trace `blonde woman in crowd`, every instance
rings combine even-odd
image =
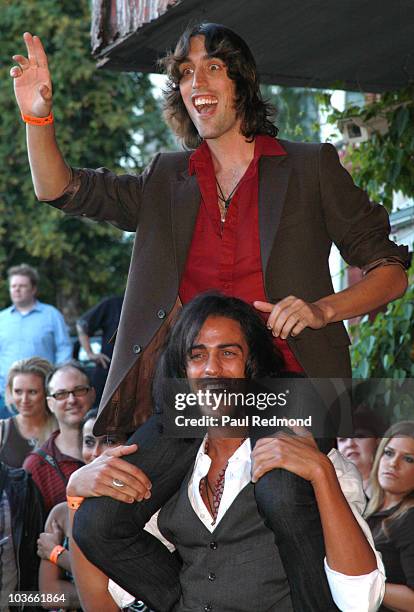
[[[367,521],[373,533],[376,549],[382,553],[387,578],[385,594],[381,611],[412,612],[414,608],[414,421],[404,421],[390,427],[386,432],[378,447],[373,466],[371,480],[371,497],[366,510]]]
[[[36,448],[42,445],[52,432],[58,429],[58,425],[54,416],[48,409],[46,399],[45,380],[48,374],[53,368],[49,361],[38,357],[16,361],[9,370],[7,382],[7,390],[13,404],[19,414],[7,419],[0,421],[0,460],[12,467],[21,467],[27,455]]]

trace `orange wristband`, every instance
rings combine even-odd
[[[46,125],[51,124],[54,122],[54,118],[52,112],[47,116],[45,117],[35,117],[27,115],[21,114],[22,118],[24,122],[31,125],[42,126]]]
[[[84,497],[76,496],[67,496],[67,504],[69,508],[76,511],[80,506],[84,500],[85,499]]]
[[[64,547],[60,545],[56,545],[51,551],[49,559],[52,563],[57,564],[58,557],[65,551]]]

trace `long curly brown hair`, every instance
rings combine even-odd
[[[250,49],[241,37],[223,25],[211,23],[203,23],[187,28],[178,41],[174,51],[169,53],[159,61],[160,67],[167,73],[168,79],[166,88],[164,92],[164,119],[187,148],[192,149],[197,147],[201,143],[201,139],[186,109],[181,96],[179,86],[181,76],[179,66],[189,54],[190,39],[195,36],[203,36],[205,40],[205,47],[208,55],[222,60],[226,65],[228,77],[235,82],[236,90],[236,96],[235,105],[237,116],[241,118],[241,132],[250,142],[257,134],[264,134],[276,137],[278,129],[271,120],[276,113],[273,106],[262,99],[256,64]]]

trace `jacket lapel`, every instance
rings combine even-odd
[[[201,198],[200,192],[195,175],[190,176],[185,172],[182,180],[171,182],[171,208],[172,230],[177,267],[178,277],[178,283],[184,268],[188,252],[190,247]]]
[[[259,162],[259,230],[261,249],[261,253],[263,276],[265,280],[270,255],[279,225],[282,211],[285,200],[291,168],[288,156],[280,156],[262,157]]]
[[[265,275],[270,255],[275,239],[285,201],[291,168],[288,155],[281,156],[261,157],[259,164],[259,229],[261,249],[262,268]],[[178,275],[180,276],[184,268],[188,251],[190,247],[201,198],[200,192],[195,175],[189,176],[187,172],[184,172],[181,180],[171,182],[171,210],[172,228]]]

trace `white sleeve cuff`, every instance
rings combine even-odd
[[[369,526],[361,515],[364,509],[366,500],[363,492],[361,476],[354,464],[344,458],[337,450],[333,448],[328,455],[334,465],[340,485],[355,518],[372,548],[376,558],[377,569],[366,575],[352,576],[345,575],[330,569],[325,559],[324,566],[333,599],[338,607],[342,612],[375,612],[381,604],[385,591],[385,572],[380,553],[376,550]]]
[[[114,580],[109,579],[108,584],[108,591],[114,600],[118,607],[122,609],[127,607],[131,605],[135,601],[135,597],[130,594],[113,581]]]
[[[330,589],[335,603],[342,612],[375,612],[379,607],[383,598],[385,590],[385,577],[382,571],[375,569],[369,574],[354,576],[349,576],[333,570],[329,567],[325,557],[324,566]]]

